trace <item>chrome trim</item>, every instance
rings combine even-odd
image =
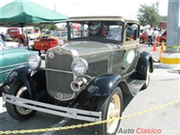
[[[71,55],[75,58],[74,59],[79,57],[79,55],[77,51],[73,49],[69,49],[69,51],[73,54]]]
[[[116,50],[105,50],[107,51],[104,50],[95,52],[85,53],[78,55],[81,56],[88,55],[92,55],[102,53],[115,51],[119,51],[119,49],[114,49]]]
[[[73,74],[75,73],[68,71],[58,70],[46,68],[44,67],[40,67],[40,69],[50,71],[61,72],[71,74],[75,75]],[[88,75],[84,74],[83,76],[87,77],[91,79],[94,78]]]
[[[63,93],[59,93],[58,92],[58,97],[53,97],[56,99],[61,101],[65,101],[73,99],[75,96],[75,91],[72,96],[72,97],[64,99],[62,99],[59,95],[60,94],[61,94]],[[52,92],[52,91],[51,90],[51,92]],[[62,95],[62,97],[63,97],[63,96]]]
[[[6,66],[0,67],[0,69],[6,68],[10,68],[15,66],[24,65],[22,64],[27,64],[27,62],[22,62],[24,63],[17,64]]]
[[[102,112],[88,111],[80,109],[66,107],[54,105],[40,102],[31,100],[18,97],[16,97],[13,95],[6,94],[2,93],[3,99],[4,101],[9,103],[12,104],[23,107],[27,108],[41,112],[42,112],[58,116],[70,118],[79,120],[92,121],[101,121],[102,119]]]
[[[10,70],[12,69],[8,70],[7,70],[0,72],[0,74],[8,72],[12,71]]]
[[[85,74],[85,73],[88,69],[88,64],[86,60],[82,58],[76,58],[72,61],[71,65],[71,69],[76,76],[81,76]],[[84,67],[84,69],[83,73],[76,73],[74,69],[74,64],[78,63],[78,62],[82,63]]]

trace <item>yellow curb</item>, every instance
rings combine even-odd
[[[180,58],[169,58],[161,57],[161,60],[160,61],[165,64],[180,64]]]

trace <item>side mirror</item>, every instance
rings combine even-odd
[[[138,26],[137,24],[133,24],[132,27],[133,30],[135,30],[139,27]]]

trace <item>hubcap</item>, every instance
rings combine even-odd
[[[118,118],[120,116],[120,112],[121,104],[120,98],[118,94],[114,94],[109,105],[107,115],[107,120],[115,118]],[[115,121],[112,121],[108,123],[107,124],[107,133],[111,134],[114,133],[118,125],[119,120],[118,122],[118,120],[113,120]]]
[[[22,86],[16,95],[16,97],[19,97],[28,99],[30,97],[27,97],[27,89],[24,85],[23,88]],[[32,112],[33,110],[18,106],[15,106],[17,111],[21,114],[24,115],[26,115]]]

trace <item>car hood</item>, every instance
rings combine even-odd
[[[86,53],[86,55],[95,53],[112,52],[113,48],[114,48],[112,44],[92,41],[79,41],[75,42],[70,42],[64,46],[64,48],[76,50],[80,56],[83,55],[85,55]],[[113,45],[115,46],[116,49],[117,47],[117,45]]]
[[[38,54],[38,52],[36,51],[30,51],[26,49],[22,48],[15,48],[11,47],[13,48],[10,47],[6,49],[1,51],[3,54],[15,54],[13,53],[20,54],[26,54],[30,53],[28,54],[33,53]]]

